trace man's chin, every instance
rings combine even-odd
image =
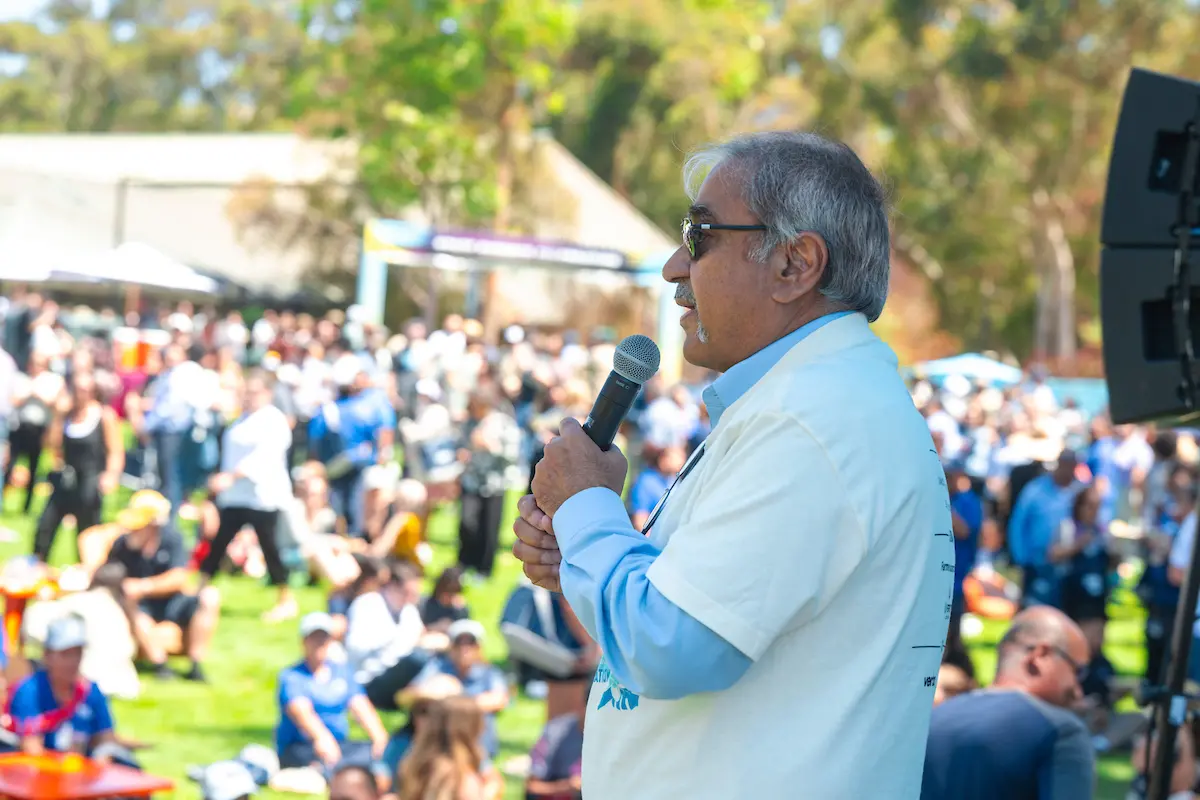
[[[708,343],[700,340],[697,332],[694,328],[686,331],[682,347],[683,356],[686,361],[692,365],[706,369],[710,368],[707,362],[710,355]]]

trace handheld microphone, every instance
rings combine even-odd
[[[648,336],[636,334],[622,340],[615,350],[612,369],[599,394],[583,427],[588,436],[603,450],[607,451],[611,446],[621,422],[627,414],[643,385],[653,377],[660,365],[660,350]]]

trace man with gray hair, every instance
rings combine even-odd
[[[1017,615],[999,645],[996,677],[991,688],[951,698],[933,710],[920,800],[1012,800],[1017,797],[1044,800],[1090,800],[1094,783],[1093,748],[1088,728],[1072,708],[1083,698],[1079,678],[1089,661],[1089,648],[1082,630],[1062,612],[1047,606],[1036,606]]]
[[[513,548],[533,582],[560,591],[603,653],[588,707],[582,782],[586,797],[808,798],[907,797],[919,794],[924,746],[953,591],[954,549],[947,488],[931,436],[897,373],[896,356],[868,328],[883,310],[888,285],[889,235],[884,191],[850,148],[813,134],[774,132],[745,135],[697,153],[684,168],[692,208],[683,223],[683,244],[663,268],[664,279],[676,284],[687,361],[723,373],[703,395],[713,428],[640,532],[632,527],[620,498],[627,466],[619,450],[601,451],[571,419],[548,446],[514,528],[519,540]]]

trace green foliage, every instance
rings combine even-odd
[[[0,128],[11,131],[70,131],[74,132],[259,130],[278,125],[288,77],[305,55],[306,38],[278,3],[249,0],[114,0],[101,17],[93,14],[93,3],[82,0],[55,0],[34,22],[18,21],[0,23],[0,54],[25,66],[17,77],[0,81]]]
[[[317,136],[352,136],[358,140],[361,177],[377,209],[394,213],[416,204],[439,221],[467,224],[490,221],[502,200],[498,183],[500,153],[508,144],[501,132],[521,110],[553,102],[554,66],[571,36],[572,11],[553,0],[485,0],[427,0],[421,3],[396,3],[389,0],[365,0],[352,4],[327,0],[309,0],[303,4],[303,25],[316,35],[316,56],[294,83],[291,105],[303,129]]]
[[[894,190],[896,253],[929,281],[944,327],[967,345],[1071,356],[1079,330],[1095,329],[1099,214],[1116,109],[1131,64],[1200,78],[1200,17],[1186,0],[997,1],[993,0],[851,0],[838,4],[745,0],[116,0],[98,18],[85,0],[54,0],[37,21],[0,23],[0,54],[24,68],[0,84],[0,129],[33,131],[216,131],[290,128],[318,137],[355,139],[365,202],[373,212],[391,214],[419,207],[437,225],[527,226],[536,192],[528,145],[531,131],[548,126],[580,159],[667,231],[686,207],[678,171],[686,150],[742,130],[803,127],[839,137],[851,144]]]

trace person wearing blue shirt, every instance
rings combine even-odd
[[[465,618],[451,624],[447,633],[451,643],[450,650],[444,655],[433,658],[414,679],[411,687],[402,691],[407,703],[412,703],[426,696],[429,687],[445,685],[441,678],[448,677],[458,680],[463,695],[474,699],[484,716],[485,725],[481,743],[490,758],[495,758],[499,749],[499,740],[496,728],[495,715],[509,705],[507,682],[500,671],[484,659],[482,649],[484,630],[479,622]]]
[[[333,639],[334,621],[328,613],[314,612],[305,616],[299,623],[305,657],[300,662],[283,670],[279,675],[278,696],[280,719],[276,732],[276,744],[281,768],[313,767],[327,771],[346,761],[378,767],[387,745],[388,735],[376,711],[346,664],[329,661],[329,649]],[[354,716],[370,737],[370,742],[350,741],[349,714]]]
[[[90,756],[99,761],[113,761],[117,755],[114,724],[107,700],[97,685],[85,679],[80,672],[86,637],[85,623],[79,616],[67,616],[54,621],[49,625],[44,645],[43,666],[15,687],[10,706],[11,728],[20,738],[22,751],[35,756],[46,751],[67,752]]]
[[[1119,444],[1107,419],[1103,417],[1095,417],[1090,424],[1092,441],[1088,449],[1086,463],[1091,473],[1101,501],[1101,519],[1111,520],[1115,514],[1118,497],[1125,483],[1125,479],[1116,461],[1116,452]]]
[[[946,476],[950,501],[955,553],[955,572],[951,612],[948,635],[951,641],[948,646],[959,643],[961,623],[965,602],[963,587],[965,579],[974,568],[979,545],[979,537],[984,518],[983,501],[974,489],[962,461],[958,460],[946,465]]]
[[[1012,800],[1037,797],[1046,800],[1088,800],[1094,795],[1093,745],[1086,725],[1072,709],[1083,698],[1078,676],[1089,660],[1089,648],[1084,633],[1061,612],[1044,606],[1020,612],[998,646],[996,678],[990,688],[955,696],[933,708],[925,758],[920,800]]]
[[[1094,486],[1088,486],[1078,492],[1074,500],[1070,521],[1051,547],[1050,560],[1061,565],[1062,583],[1062,610],[1082,627],[1106,620],[1110,564],[1106,532],[1098,523],[1101,501],[1100,494]]]
[[[645,525],[654,509],[667,492],[672,482],[687,459],[682,447],[668,447],[660,449],[647,445],[646,449],[652,451],[646,454],[647,467],[641,471],[631,487],[629,495],[629,509],[633,526],[640,531]]]
[[[1063,450],[1053,472],[1034,479],[1021,492],[1008,524],[1008,541],[1013,562],[1024,570],[1023,601],[1024,606],[1043,605],[1058,606],[1060,585],[1058,566],[1050,562],[1050,547],[1058,538],[1063,522],[1070,519],[1073,502],[1079,486],[1075,478],[1077,459],[1073,451]]]
[[[605,541],[604,547],[579,544],[579,567],[572,570],[571,597],[608,598],[610,587],[625,586],[622,596],[636,613],[599,613],[593,618],[579,618],[604,654],[603,669],[610,671],[630,693],[661,699],[678,699],[692,694],[721,691],[733,686],[754,663],[743,652],[667,599],[646,576],[659,551],[645,536],[622,536],[615,525],[591,525],[584,534],[589,542]],[[853,312],[839,311],[812,320],[727,369],[702,394],[714,430],[719,425],[723,413],[769,372],[798,343],[827,324]],[[601,496],[591,494],[570,518],[556,519],[556,527],[580,526],[608,516]],[[704,455],[702,444],[681,471],[681,478]],[[638,661],[636,672],[628,656],[636,652]],[[669,639],[674,646],[663,649],[656,643]],[[532,496],[521,500],[522,505],[532,504]],[[522,542],[514,550],[520,558]],[[522,520],[530,512],[522,507]]]
[[[364,490],[364,474],[369,466],[390,462],[398,419],[385,394],[371,386],[361,358],[350,354],[340,357],[333,367],[334,382],[338,387],[338,399],[321,409],[310,421],[308,432],[311,452],[327,467],[331,504],[339,517],[345,520],[348,531],[354,535],[363,534],[362,510]]]

